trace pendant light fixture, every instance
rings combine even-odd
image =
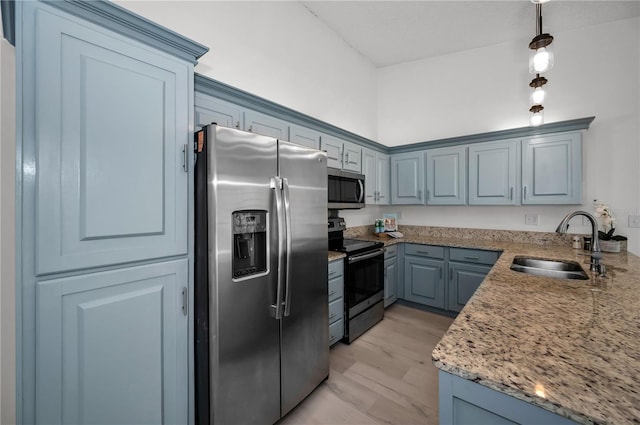
[[[536,35],[529,44],[529,49],[531,49],[529,63],[529,72],[532,74],[538,74],[543,73],[551,69],[554,63],[554,55],[551,46],[554,37],[549,34],[542,32],[542,2],[531,0],[535,3],[536,9]]]
[[[553,36],[542,32],[542,4],[549,0],[530,0],[536,5],[536,35],[529,44],[530,53],[529,64],[529,72],[536,76],[529,84],[532,90],[530,97],[530,126],[537,126],[544,123],[544,119],[543,112],[544,108],[542,105],[546,98],[546,93],[545,86],[548,81],[545,77],[541,77],[540,74],[546,72],[553,67],[554,61],[554,56],[550,46],[553,41]]]

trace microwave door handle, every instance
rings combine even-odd
[[[364,193],[364,186],[362,180],[359,179],[357,180],[360,193],[359,197],[357,191],[356,192],[356,196],[357,202],[361,202],[363,201]]]
[[[275,319],[279,321],[282,317],[283,280],[284,274],[284,244],[285,240],[284,229],[284,221],[282,190],[282,180],[278,177],[271,177],[271,187],[274,191],[276,203],[276,214],[278,242],[277,243],[278,262],[276,276],[277,281],[276,298],[275,305],[270,306],[275,310]]]
[[[290,312],[291,302],[290,286],[291,264],[292,241],[291,220],[290,204],[289,187],[287,178],[282,178],[283,186],[284,217],[286,224],[286,266],[285,264],[286,270],[284,280],[285,280],[284,301],[284,316],[289,316]]]

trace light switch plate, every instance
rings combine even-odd
[[[629,215],[628,218],[628,227],[631,228],[640,228],[640,216],[636,215]]]
[[[525,225],[538,225],[539,219],[539,218],[538,214],[525,214]]]

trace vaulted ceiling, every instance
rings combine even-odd
[[[528,0],[490,1],[477,0],[455,1],[415,1],[394,0],[390,1],[302,1],[303,5],[342,38],[349,45],[371,61],[374,66],[379,67],[511,41],[523,42],[523,49],[535,34],[535,6]],[[543,4],[543,32],[555,33],[617,20],[635,17],[640,14],[640,2],[604,0],[596,1],[565,1],[554,0]]]

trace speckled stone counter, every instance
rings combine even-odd
[[[541,407],[580,423],[619,424],[640,424],[640,258],[628,253],[604,254],[602,262],[608,269],[606,278],[591,277],[588,281],[561,280],[535,276],[509,270],[515,255],[578,261],[589,274],[589,258],[587,252],[570,248],[564,235],[540,234],[534,243],[516,243],[500,240],[469,238],[443,238],[441,233],[421,234],[406,232],[408,237],[398,240],[385,240],[386,243],[408,242],[504,251],[496,264],[431,354],[433,362],[440,369]],[[360,234],[361,238],[376,237]]]
[[[345,258],[347,254],[343,253],[334,251],[328,251],[328,260],[329,262],[337,260],[341,258]]]

